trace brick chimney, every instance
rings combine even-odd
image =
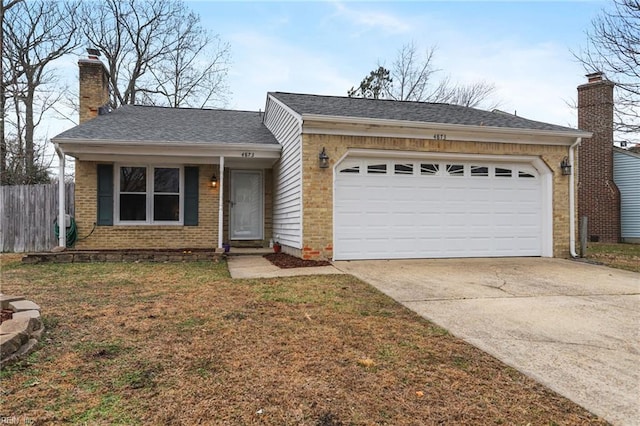
[[[613,95],[614,83],[603,78],[603,74],[598,72],[586,75],[588,82],[578,87],[578,128],[593,132],[593,137],[583,139],[578,151],[578,213],[580,217],[586,216],[588,220],[588,239],[593,242],[619,242],[621,237],[620,230],[620,193],[613,180],[613,116],[614,104]]]
[[[109,74],[106,68],[98,57],[101,54],[96,49],[87,49],[89,56],[85,59],[78,60],[79,72],[79,124],[96,117],[100,112],[100,108],[109,103]]]

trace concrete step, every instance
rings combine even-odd
[[[234,247],[232,246],[229,252],[226,253],[227,256],[231,256],[262,255],[266,254],[273,253],[273,248],[254,248]]]

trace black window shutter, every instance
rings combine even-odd
[[[184,223],[185,226],[197,226],[198,224],[199,185],[199,167],[184,167]]]
[[[108,226],[113,225],[113,179],[114,169],[113,165],[107,164],[97,164],[97,225],[104,225]]]

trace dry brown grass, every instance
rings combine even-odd
[[[604,265],[620,269],[624,269],[637,272],[640,272],[640,244],[623,244],[589,243],[587,250],[587,258],[595,261]]]
[[[41,305],[47,329],[42,346],[25,361],[2,370],[1,415],[32,419],[37,424],[293,424],[297,425],[450,424],[604,424],[587,411],[424,320],[352,276],[319,276],[258,280],[230,280],[224,263],[22,265],[3,258],[2,292],[23,294]]]

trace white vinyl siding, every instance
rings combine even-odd
[[[265,116],[265,126],[270,130],[282,147],[281,157],[273,167],[274,183],[273,220],[273,238],[281,244],[296,248],[302,248],[302,193],[301,128],[301,118],[279,102],[269,96]]]
[[[621,199],[621,237],[624,239],[640,239],[640,156],[632,153],[622,152],[616,150],[613,157],[614,167],[614,181],[620,191]]]

